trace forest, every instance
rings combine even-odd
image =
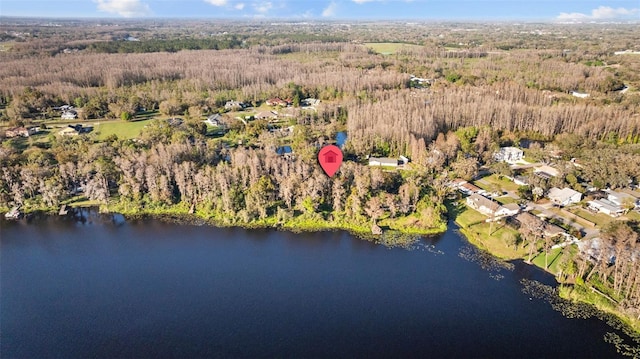
[[[0,127],[4,130],[18,126],[40,126],[41,134],[25,138],[3,138],[0,150],[0,207],[53,210],[79,200],[124,213],[191,213],[221,225],[278,226],[293,228],[341,228],[370,233],[372,226],[422,233],[437,233],[446,229],[447,201],[453,193],[448,183],[455,178],[472,179],[484,172],[512,175],[509,169],[494,161],[493,154],[499,147],[531,142],[526,155],[544,163],[573,161],[581,166],[559,165],[559,175],[549,180],[532,179],[541,189],[566,186],[583,191],[588,187],[619,188],[640,182],[640,56],[617,51],[640,50],[634,25],[485,24],[313,23],[291,26],[275,23],[186,21],[179,26],[160,22],[125,22],[121,24],[68,21],[55,28],[18,20],[1,24],[3,50],[0,54]],[[619,222],[603,230],[602,238],[616,248],[616,264],[577,257],[569,265],[573,282],[598,280],[608,282],[621,307],[631,312],[640,306],[640,275],[637,264],[638,222]],[[139,135],[123,138],[92,133],[71,137],[57,136],[59,128],[70,124],[60,119],[60,106],[75,106],[78,118],[71,123],[133,125],[150,113]],[[334,142],[337,134],[346,132],[345,161],[334,178],[325,177],[316,161],[318,147]],[[239,101],[252,108],[286,113],[285,124],[294,128],[291,134],[276,132],[269,121],[224,107],[230,101]],[[411,163],[402,170],[366,166],[368,156],[407,157]],[[212,132],[202,122],[210,114],[220,114],[229,121],[222,132]],[[272,98],[292,99],[292,107],[268,107],[266,101]],[[301,105],[304,98],[318,99],[320,104],[312,109]],[[275,150],[284,145],[292,147],[293,156],[284,156]],[[371,43],[382,44],[392,50],[381,54]],[[177,117],[183,121],[178,126],[167,120]]]

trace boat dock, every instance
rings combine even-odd
[[[14,206],[9,212],[5,213],[5,218],[8,219],[19,219],[22,215],[21,211],[19,206]]]

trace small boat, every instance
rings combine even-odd
[[[62,216],[67,215],[69,210],[68,211],[67,205],[62,205],[59,211],[59,215]]]
[[[22,213],[20,211],[19,206],[15,206],[17,207],[13,207],[9,212],[5,213],[5,219],[11,219],[15,220],[20,218],[22,215]]]

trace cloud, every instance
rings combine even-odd
[[[621,8],[614,8],[606,6],[601,6],[597,8],[592,10],[590,14],[581,13],[577,12],[569,13],[561,13],[557,17],[557,19],[562,20],[596,20],[609,19],[622,18],[629,17],[636,14],[640,12],[640,9],[636,8],[632,9]]]
[[[322,16],[325,17],[334,17],[336,14],[337,9],[337,5],[333,0],[322,12]]]
[[[267,1],[267,2],[254,3],[253,6],[255,11],[259,13],[264,14],[268,12],[273,8],[273,4],[271,2]]]
[[[223,6],[227,5],[228,1],[226,0],[204,0],[205,2],[215,6]]]
[[[97,5],[99,11],[115,14],[125,17],[136,17],[149,15],[151,14],[151,10],[148,4],[144,3],[139,0],[94,0]]]
[[[354,2],[360,4],[367,3],[365,2],[381,1],[379,0],[351,0]]]
[[[233,7],[237,10],[243,10],[245,6],[245,4],[243,3],[239,3],[237,4]]]

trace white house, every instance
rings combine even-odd
[[[254,118],[258,120],[274,120],[278,119],[278,113],[274,111],[263,111],[254,115]]]
[[[571,92],[572,96],[580,98],[586,98],[590,96],[590,94],[586,93],[580,93],[576,91],[573,91]]]
[[[77,112],[74,110],[70,109],[63,112],[61,116],[61,119],[66,120],[76,119],[77,117]]]
[[[225,102],[224,108],[227,110],[241,110],[247,107],[245,103],[238,101],[232,100]]]
[[[502,208],[497,211],[501,214],[505,216],[513,216],[519,213],[520,211],[520,207],[518,204],[514,203],[508,203],[501,206]]]
[[[628,205],[630,206],[633,205],[633,207],[640,207],[640,199],[637,198],[631,195],[626,193],[608,190],[606,191],[608,194],[607,199],[618,206],[623,208]]]
[[[225,127],[226,123],[222,115],[216,113],[209,116],[207,118],[204,122],[214,127]]]
[[[510,204],[503,206],[497,202],[475,193],[466,198],[466,202],[468,206],[487,216],[498,218],[515,215],[519,212],[520,208],[517,204]]]
[[[603,213],[608,215],[612,217],[617,217],[624,214],[624,209],[607,199],[597,199],[599,200],[588,201],[589,209],[590,209],[596,212]]]
[[[369,166],[380,166],[393,167],[397,167],[399,164],[399,160],[394,158],[380,157],[381,158],[374,157],[370,157],[369,160]]]
[[[501,147],[499,151],[494,154],[494,160],[502,162],[514,163],[523,159],[524,155],[523,150],[515,147]]]
[[[569,188],[565,188],[561,189],[554,187],[549,190],[548,197],[552,202],[558,205],[563,206],[568,206],[568,205],[580,202],[582,198],[582,194],[574,190]]]

